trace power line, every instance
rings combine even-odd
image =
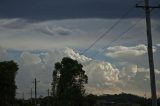
[[[123,37],[131,30],[139,23],[144,19],[142,18],[141,18],[138,20],[131,26],[126,30],[119,35],[118,38],[116,38],[112,41],[108,43],[105,47],[102,48],[103,51],[100,53],[104,53],[106,48],[110,46],[115,42],[119,40]],[[95,53],[94,55],[90,56],[93,57],[97,56],[100,52]],[[155,9],[151,9],[151,13],[153,10]]]
[[[100,36],[87,48],[81,53],[79,54],[83,55],[84,54],[90,49],[100,40],[106,35],[116,26],[120,23],[122,19],[128,15],[135,7],[134,5],[133,7],[132,7],[121,16],[122,17],[118,19],[120,20],[118,20],[107,30]],[[138,4],[142,2],[142,1],[139,2],[135,4]]]
[[[119,40],[125,35],[127,34],[125,33],[127,33],[133,28],[140,22],[144,19],[138,19],[133,25],[128,28],[126,29],[128,30],[126,30],[119,35],[118,38],[116,38],[112,41],[108,43],[105,47],[102,48],[103,50],[101,53],[105,52],[105,48],[109,47],[111,45],[115,42]],[[90,57],[94,57],[97,56],[100,52],[98,52],[92,56]]]

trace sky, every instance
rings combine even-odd
[[[106,94],[112,94],[124,92],[150,97],[150,82],[147,49],[147,42],[144,10],[140,8],[136,8],[135,5],[144,5],[143,0],[70,0],[11,0],[0,0],[0,61],[14,60],[18,64],[19,68],[16,78],[17,90],[17,97],[21,98],[23,91],[26,98],[30,97],[30,89],[35,87],[33,83],[35,77],[40,81],[37,86],[38,88],[38,95],[47,96],[47,89],[51,89],[52,73],[54,69],[54,65],[56,62],[60,62],[63,57],[70,57],[79,61],[84,67],[88,76],[88,84],[85,86],[87,93],[91,93],[99,95]],[[159,52],[160,54],[160,14],[159,9],[153,9],[151,13],[151,18],[153,41],[153,47],[155,68],[157,89],[158,95],[160,94],[160,67],[159,63],[160,57]],[[160,4],[159,0],[152,0],[149,5],[156,6]],[[85,50],[94,43],[94,45],[86,51]],[[103,36],[100,40],[96,40]]]

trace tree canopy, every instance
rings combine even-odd
[[[10,106],[14,101],[16,93],[16,88],[17,88],[15,84],[15,77],[18,69],[18,65],[13,61],[3,61],[5,62],[0,62],[0,104],[4,106]]]
[[[85,72],[82,68],[83,68],[82,64],[78,63],[78,61],[72,59],[67,57],[64,57],[61,62],[59,62],[55,63],[54,71],[53,72],[53,80],[52,85],[53,95],[55,96],[56,100],[56,105],[59,106],[82,106],[82,105],[83,98],[85,94],[84,83],[85,85],[88,81],[88,78]]]

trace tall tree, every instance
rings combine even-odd
[[[88,81],[88,78],[83,69],[82,70],[83,66],[77,61],[67,57],[64,57],[61,62],[59,62],[55,63],[55,68],[53,72],[53,78],[52,87],[53,93],[56,99],[56,106],[82,106],[83,98],[85,94],[84,83],[85,85]]]
[[[18,69],[18,65],[13,61],[3,61],[5,62],[0,62],[0,105],[5,106],[11,106],[9,105],[13,104],[15,98],[16,92],[16,88],[17,88],[15,84],[15,77]]]

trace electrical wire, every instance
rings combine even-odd
[[[100,36],[87,48],[81,53],[79,54],[83,55],[84,54],[90,49],[100,40],[105,36],[114,28],[121,22],[123,18],[125,18],[130,12],[131,14],[131,11],[136,7],[134,6],[130,8],[129,7],[128,11],[125,12],[121,17],[121,19],[120,17],[118,21],[117,21],[107,30]],[[139,2],[135,4],[138,4],[142,2],[142,1]]]
[[[102,48],[103,51],[102,52],[98,52],[90,57],[95,57],[96,56],[100,53],[104,53],[106,48],[110,46],[115,42],[121,39],[123,39],[121,38],[125,36],[123,35],[125,35],[139,23],[144,19],[142,18],[141,18],[137,20],[133,25],[128,28],[126,29],[128,30],[126,30],[119,35],[118,38],[116,38],[112,41],[108,43],[105,47]]]
[[[102,48],[103,51],[102,52],[98,52],[90,57],[94,57],[101,53],[104,53],[106,48],[110,46],[115,42],[119,40],[123,37],[132,29],[145,18],[141,18],[137,20],[133,25],[128,28],[126,29],[128,30],[126,30],[119,35],[118,38],[116,38],[112,41],[108,43],[105,47]],[[151,13],[152,12],[154,9],[151,9]],[[153,14],[151,14],[151,15],[152,15]]]

